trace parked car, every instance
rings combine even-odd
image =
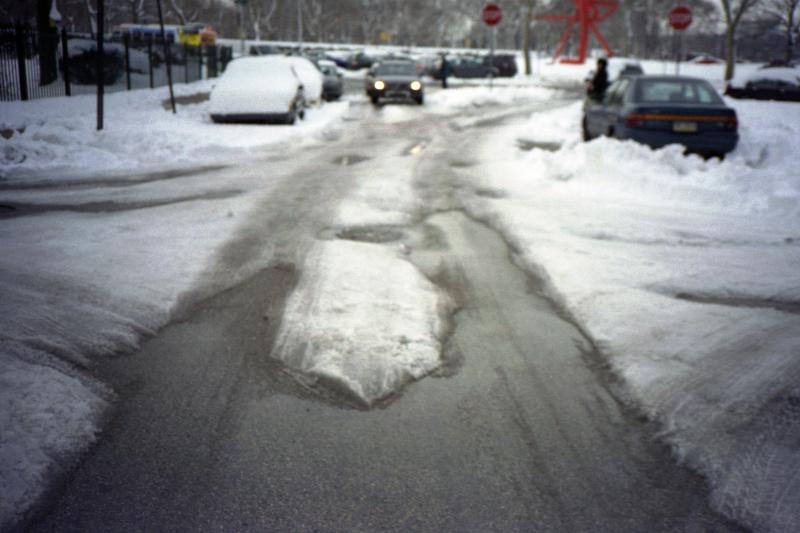
[[[400,60],[391,60],[378,63],[370,69],[365,79],[365,90],[373,104],[378,104],[381,99],[399,99],[412,100],[421,105],[424,101],[424,89],[423,84],[417,73],[415,62]]]
[[[324,80],[324,76],[313,62],[306,57],[298,56],[287,56],[287,58],[294,67],[296,73],[303,85],[305,99],[308,104],[316,104],[321,103]]]
[[[275,46],[267,44],[251,44],[248,51],[249,55],[257,55],[255,56],[266,55],[278,54],[281,52]]]
[[[322,96],[323,100],[328,101],[338,100],[342,96],[344,88],[342,76],[334,62],[324,59],[320,59],[315,63],[324,76]]]
[[[496,77],[499,72],[498,68],[490,65],[480,57],[463,56],[458,58],[450,64],[451,75],[458,78],[488,78],[491,74]]]
[[[497,77],[514,77],[517,73],[516,56],[512,54],[496,54],[491,59],[491,63],[489,55],[484,57],[483,62],[486,66],[491,65],[497,69],[496,74]]]
[[[611,84],[600,102],[587,98],[582,122],[583,138],[587,140],[603,135],[621,139],[631,139],[656,149],[674,143],[685,145],[687,151],[707,156],[723,156],[734,149],[738,141],[738,122],[736,112],[726,105],[711,85],[705,80],[681,76],[633,76],[620,78]]]
[[[293,124],[298,117],[302,119],[304,115],[304,92],[303,85],[290,58],[282,56],[273,55],[269,56],[248,56],[231,61],[211,91],[209,105],[211,119],[215,122],[279,122]]]
[[[756,72],[736,77],[728,83],[725,94],[735,98],[748,98],[764,100],[800,101],[800,68],[795,67],[792,63],[781,63],[775,62],[764,66]]]
[[[347,68],[351,70],[359,70],[365,68],[370,68],[376,60],[372,56],[368,55],[364,52],[358,52],[350,55],[347,60]]]

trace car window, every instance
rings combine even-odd
[[[714,90],[707,82],[700,80],[650,80],[640,79],[635,94],[636,101],[644,103],[687,103],[718,104],[722,102]]]
[[[379,65],[376,72],[378,75],[387,76],[416,76],[416,70],[414,65],[410,63],[388,63]]]
[[[619,105],[621,104],[629,83],[629,79],[620,79],[611,84],[611,85],[607,90],[603,101],[604,105]]]

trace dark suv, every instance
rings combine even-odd
[[[365,90],[373,104],[378,104],[381,99],[410,99],[421,105],[424,100],[424,88],[421,80],[418,76],[416,66],[413,62],[404,60],[391,60],[378,63],[369,70],[365,82]]]
[[[496,69],[496,77],[514,77],[517,73],[516,57],[511,54],[496,54],[491,59],[491,63]],[[490,65],[490,56],[485,56],[483,60],[483,64]]]

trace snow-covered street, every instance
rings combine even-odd
[[[110,95],[106,131],[94,132],[91,96],[0,105],[0,242],[5,251],[0,260],[0,529],[42,518],[31,530],[94,530],[141,520],[193,529],[340,530],[522,530],[532,522],[553,530],[685,529],[794,531],[800,528],[800,187],[800,104],[728,100],[739,115],[741,143],[724,161],[685,156],[677,145],[655,151],[627,140],[580,141],[580,104],[574,91],[547,88],[561,81],[555,74],[547,85],[520,79],[498,87],[464,86],[428,93],[425,106],[369,106],[361,93],[311,110],[297,127],[213,125],[202,97],[171,114],[164,109],[165,89]],[[204,94],[210,82],[181,86],[179,96]],[[226,492],[241,499],[228,506]]]

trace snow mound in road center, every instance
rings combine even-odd
[[[289,300],[273,355],[297,373],[299,380],[312,387],[319,385],[332,389],[368,406],[399,391],[408,382],[422,378],[440,365],[441,336],[444,328],[440,313],[447,309],[447,299],[408,262],[399,258],[393,248],[353,241],[327,241],[320,243],[307,260],[300,283]]]

